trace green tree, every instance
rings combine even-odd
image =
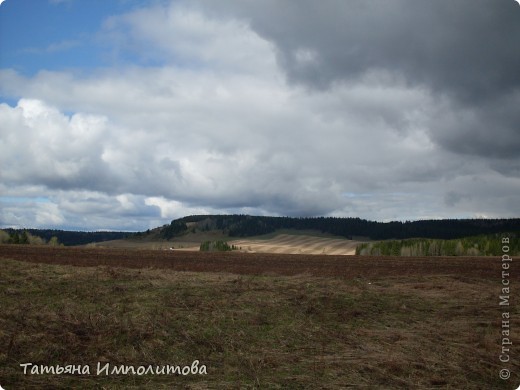
[[[44,239],[38,236],[32,235],[32,234],[28,232],[27,234],[29,243],[31,245],[45,245],[46,243]]]
[[[26,231],[24,230],[21,234],[20,236],[19,243],[20,244],[26,245],[29,244],[29,238]]]
[[[0,230],[0,244],[7,243],[9,243],[10,239],[10,237],[8,233],[2,230]]]
[[[61,244],[59,242],[58,238],[55,236],[53,236],[49,241],[48,245],[49,244],[51,246],[60,246]]]
[[[220,240],[216,241],[206,241],[200,244],[200,251],[231,251],[233,247],[230,247],[228,243]]]
[[[12,233],[9,242],[12,244],[19,244],[20,242],[20,237],[18,233],[17,232],[13,232],[15,233]]]

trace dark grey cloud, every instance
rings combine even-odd
[[[448,104],[431,125],[432,138],[441,146],[456,153],[513,158],[520,145],[519,109],[520,70],[520,8],[515,1],[463,0],[456,1],[373,0],[273,1],[251,1],[228,2],[224,11],[220,1],[217,12],[227,12],[245,18],[256,32],[276,45],[279,63],[284,70],[289,81],[315,89],[325,89],[336,83],[350,83],[373,71],[387,71],[390,76],[412,86],[424,86],[438,98],[447,100]],[[452,121],[444,121],[442,116],[448,116]]]
[[[368,0],[284,1],[270,0],[261,2],[249,0],[238,3],[233,1],[227,10],[245,17],[255,31],[275,43],[279,51],[279,59],[291,80],[317,87],[325,87],[334,82],[343,81],[358,77],[370,69],[385,69],[400,75],[410,83],[423,83],[433,88],[449,92],[466,99],[480,99],[514,90],[520,85],[520,51],[515,50],[520,36],[520,9],[515,1],[464,0],[456,1]]]
[[[431,130],[432,139],[445,148],[455,153],[481,156],[495,160],[509,160],[513,165],[515,160],[519,163],[520,135],[520,88],[514,93],[505,92],[478,104],[465,104],[451,100],[440,110],[436,116],[432,117]]]

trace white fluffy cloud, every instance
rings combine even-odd
[[[159,5],[141,9],[124,15],[111,17],[105,22],[103,35],[109,37],[114,45],[113,50],[129,52],[134,55],[141,61],[154,63],[158,60],[164,60],[189,69],[209,69],[213,72],[241,72],[258,74],[272,72],[276,65],[276,60],[273,56],[273,46],[249,28],[245,22],[234,19],[216,19],[204,14],[192,4],[184,4],[180,2],[172,2],[169,6]]]
[[[259,214],[356,216],[381,220],[438,217],[506,216],[519,211],[507,208],[518,198],[518,178],[496,172],[501,159],[484,159],[443,148],[431,129],[438,125],[449,127],[458,114],[449,109],[450,98],[381,70],[369,70],[354,79],[317,90],[287,83],[279,64],[277,48],[253,31],[245,21],[205,14],[202,9],[175,2],[109,18],[102,27],[114,56],[137,56],[135,64],[95,71],[83,76],[64,71],[43,71],[29,78],[11,70],[0,70],[0,94],[20,99],[16,106],[0,104],[0,179],[6,195],[0,198],[0,222],[4,225],[85,227],[89,228],[144,229],[187,214],[227,212],[245,212]],[[316,53],[304,48],[294,54],[303,65],[320,61]],[[492,196],[489,182],[502,191]]]

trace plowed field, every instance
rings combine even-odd
[[[504,275],[500,258],[450,257],[417,258],[225,252],[205,253],[191,251],[48,247],[0,245],[0,386],[6,389],[74,389],[79,388],[142,389],[447,389],[511,389],[519,383],[520,364],[515,346],[519,346],[520,312],[514,293],[510,298],[499,298],[505,280],[513,292],[520,281],[514,262]],[[189,367],[196,361],[208,369],[204,374],[176,375],[120,373],[99,374],[95,368],[108,363],[112,368]],[[34,364],[31,368],[75,365],[91,369],[87,373],[57,374],[25,373],[20,364]],[[511,375],[509,380],[501,379],[504,372]]]
[[[385,257],[314,255],[304,255],[226,252],[216,253],[207,253],[183,251],[155,250],[134,250],[87,248],[22,246],[12,245],[0,245],[0,258],[42,263],[82,266],[96,266],[100,265],[116,267],[141,268],[162,268],[180,271],[211,272],[226,272],[238,274],[265,275],[289,275],[306,274],[314,276],[326,276],[344,278],[369,278],[395,276],[430,275],[459,275],[468,277],[489,278],[495,279],[500,278],[501,262],[499,258],[487,257]],[[519,278],[520,274],[515,274],[512,278]]]

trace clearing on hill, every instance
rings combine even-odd
[[[354,255],[356,247],[360,242],[341,238],[335,238],[321,237],[309,235],[279,234],[267,239],[255,238],[247,238],[229,241],[229,245],[234,245],[243,251],[249,252],[268,253],[293,254],[316,254],[339,255]]]
[[[319,255],[355,255],[356,246],[363,241],[350,240],[341,237],[324,235],[312,232],[294,232],[285,230],[266,235],[241,238],[230,237],[217,231],[190,233],[168,240],[119,240],[90,244],[90,246],[135,249],[167,249],[172,248],[176,250],[198,251],[202,242],[219,240],[226,241],[229,245],[233,245],[243,252],[255,253],[296,254]]]

